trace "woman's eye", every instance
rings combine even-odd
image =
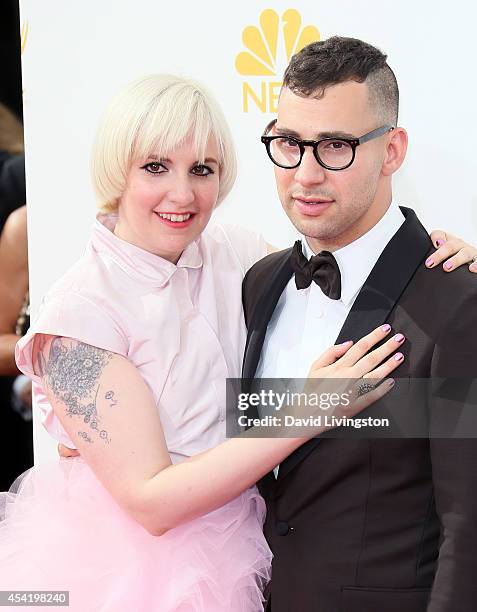
[[[152,174],[157,174],[161,173],[166,170],[165,166],[162,164],[158,162],[150,162],[145,165],[141,168]]]
[[[209,167],[205,165],[197,165],[192,168],[192,173],[198,176],[206,176],[214,173],[212,169]]]

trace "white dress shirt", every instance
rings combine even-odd
[[[328,298],[314,281],[307,289],[297,290],[293,275],[279,299],[274,312],[269,322],[255,378],[306,378],[312,364],[326,349],[334,344],[359,292],[385,247],[404,222],[404,217],[397,205],[392,202],[390,206],[379,222],[360,238],[333,253],[340,269],[341,277],[341,297],[338,301]],[[302,246],[304,255],[309,259],[315,254],[302,236]],[[279,465],[273,471],[276,479],[278,477]]]
[[[312,364],[326,349],[334,344],[358,294],[385,247],[404,221],[404,217],[396,203],[392,203],[379,222],[360,238],[333,253],[340,269],[342,289],[340,300],[333,300],[327,297],[316,283],[312,282],[309,288],[300,290],[296,288],[294,276],[289,281],[278,302],[268,326],[256,375],[257,378],[306,378]],[[308,259],[314,254],[304,237],[302,237],[303,252]]]

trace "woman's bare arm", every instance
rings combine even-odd
[[[208,451],[195,456],[177,465],[171,465],[159,416],[151,391],[134,365],[122,356],[67,338],[35,335],[33,354],[36,373],[41,376],[44,389],[53,408],[71,439],[99,479],[123,508],[151,533],[158,535],[177,525],[218,508],[240,494],[282,461],[309,438],[233,438]],[[398,361],[386,358],[401,345],[393,339],[368,354],[368,350],[388,334],[381,329],[352,346],[332,347],[314,366],[311,375],[321,377],[341,374],[345,378],[358,378],[367,372],[376,371],[381,379],[398,366]],[[344,355],[341,369],[336,369],[341,362],[335,360]],[[359,399],[365,408],[366,395]]]
[[[16,322],[22,306],[28,287],[28,262],[27,239],[26,206],[23,206],[12,213],[8,218],[0,238],[0,376],[14,376],[20,373],[15,363],[14,356],[15,345],[18,340],[15,330]]]

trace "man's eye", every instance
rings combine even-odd
[[[212,169],[209,167],[205,165],[197,165],[192,168],[191,172],[194,174],[198,176],[207,176],[214,173]]]
[[[327,148],[331,150],[339,151],[343,149],[348,146],[347,143],[337,140],[339,141],[329,141],[326,145]]]
[[[146,164],[141,168],[152,174],[158,174],[163,172],[163,171],[167,170],[164,165],[158,162],[150,162]]]
[[[298,147],[298,143],[295,140],[286,138],[282,138],[277,140],[280,147],[289,149]]]

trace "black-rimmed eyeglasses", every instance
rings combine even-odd
[[[330,170],[342,170],[348,168],[354,162],[357,146],[383,135],[393,130],[394,126],[386,125],[373,130],[358,138],[343,138],[329,137],[318,140],[301,140],[292,136],[282,135],[268,136],[269,132],[274,126],[277,120],[275,119],[267,125],[261,140],[265,145],[269,157],[274,164],[282,168],[291,169],[299,166],[307,146],[312,147],[315,159],[324,168]]]

